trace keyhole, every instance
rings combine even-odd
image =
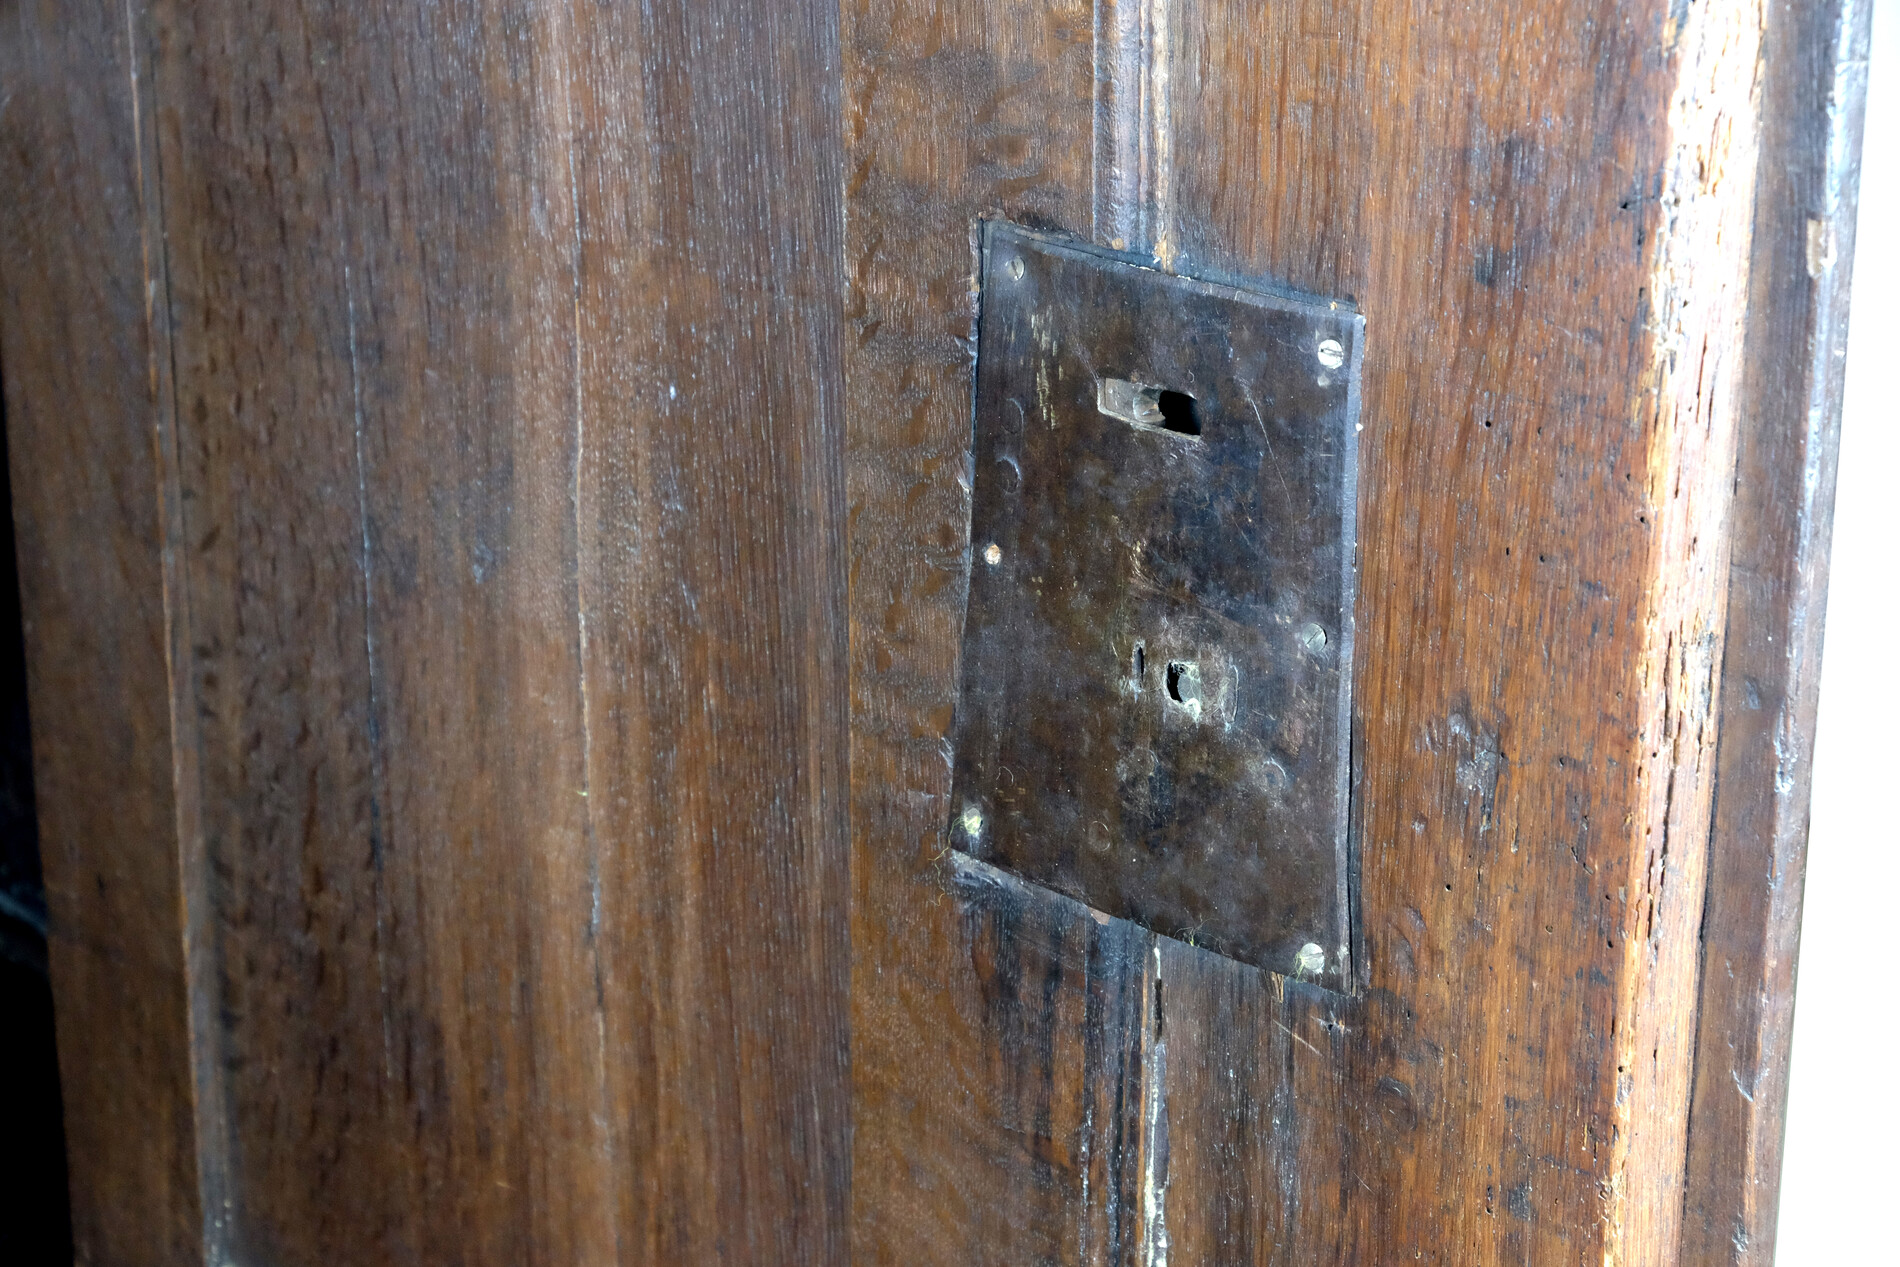
[[[1100,412],[1146,430],[1166,431],[1189,437],[1200,437],[1203,429],[1197,401],[1187,393],[1122,379],[1104,378],[1097,385],[1097,407]]]
[[[1161,417],[1160,425],[1164,429],[1184,435],[1197,436],[1202,435],[1202,428],[1194,399],[1183,392],[1164,390],[1159,393],[1156,401]]]
[[[1201,719],[1203,707],[1203,696],[1200,666],[1192,661],[1169,661],[1165,674],[1165,685],[1169,699],[1197,721]]]

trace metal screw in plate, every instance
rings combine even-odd
[[[1318,623],[1310,622],[1300,628],[1298,637],[1301,644],[1310,654],[1317,654],[1325,648],[1328,640],[1325,630]]]
[[[1302,946],[1295,956],[1295,967],[1298,974],[1303,976],[1316,975],[1324,970],[1326,958],[1324,950],[1318,944],[1310,942]]]
[[[983,558],[988,565],[993,566],[1000,564],[1002,557],[1001,547],[995,543],[991,543],[983,550]]]
[[[1011,280],[1021,280],[1025,273],[1025,265],[1020,257],[1009,259],[1005,267],[1007,274]]]
[[[1316,352],[1318,360],[1323,367],[1330,370],[1341,368],[1345,359],[1345,352],[1342,344],[1336,339],[1328,338],[1320,341],[1317,346]]]

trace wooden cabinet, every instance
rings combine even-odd
[[[486,0],[443,5],[13,2],[0,11],[0,325],[79,1261],[86,1263],[1650,1264],[1770,1261],[1868,7],[1592,0],[1393,5],[1170,0],[848,0],[847,4]],[[995,217],[1149,256],[1165,270],[1339,297],[1365,314],[1351,793],[1361,979],[1345,993],[1283,978],[954,860],[945,841],[969,538],[974,229]]]

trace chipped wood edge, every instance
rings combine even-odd
[[[1660,222],[1649,272],[1647,327],[1650,361],[1636,403],[1648,442],[1645,515],[1652,538],[1638,673],[1639,727],[1630,761],[1635,782],[1621,930],[1622,964],[1614,1047],[1613,1150],[1604,1181],[1605,1267],[1629,1267],[1673,1261],[1681,1212],[1699,963],[1698,933],[1705,893],[1717,730],[1715,710],[1726,620],[1728,562],[1759,134],[1763,8],[1749,0],[1721,0],[1668,19],[1661,43],[1675,65],[1658,199]]]
[[[1680,1260],[1700,1267],[1768,1265],[1774,1257],[1816,714],[1821,665],[1872,7],[1868,0],[1834,0],[1822,5],[1771,10],[1765,112],[1780,123],[1765,127],[1753,249],[1746,426],[1737,472],[1737,543],[1749,543],[1733,558],[1725,679],[1718,705],[1728,738],[1719,754],[1703,944]]]

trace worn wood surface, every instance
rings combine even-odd
[[[32,200],[8,211],[5,315],[52,878],[64,934],[58,968],[84,1260],[272,1263],[834,1261],[845,1238],[847,961],[838,906],[845,888],[844,699],[836,16],[814,6],[466,4],[434,9],[160,3],[123,12],[8,7],[8,165]],[[168,636],[177,688],[176,728],[166,714]],[[143,337],[147,293],[169,350]],[[181,959],[192,948],[190,1058]],[[172,776],[192,813],[173,831]]]
[[[1,140],[0,311],[81,1262],[1653,1263],[1762,1261],[1775,1159],[1805,749],[1819,611],[1832,361],[1844,304],[1858,0],[1815,10],[1629,0],[1263,6],[1238,0],[922,0],[614,6],[587,0],[461,0],[447,7],[141,2],[119,11],[17,0],[0,10]],[[1354,751],[1363,984],[1345,995],[1249,968],[1018,882],[946,849],[958,648],[968,575],[973,226],[988,215],[1152,255],[1162,267],[1349,297],[1365,315]],[[1752,1106],[1726,1101],[1728,1072],[1757,1079]]]
[[[170,605],[156,452],[166,416],[168,361],[165,322],[151,307],[163,268],[146,250],[151,148],[132,123],[148,102],[123,9],[22,2],[0,9],[0,342],[25,636],[40,840],[49,914],[48,954],[56,995],[75,1253],[82,1263],[188,1264],[204,1261],[180,845],[168,670]]]
[[[1682,1248],[1684,1264],[1765,1267],[1773,1261],[1810,786],[1854,240],[1860,144],[1872,6],[1855,0],[1767,7],[1763,64],[1763,167],[1756,198],[1743,416],[1737,472],[1727,640],[1719,712],[1720,742],[1697,1028]]]
[[[855,1242],[867,1261],[1314,1262],[1664,1262],[1679,1235],[1710,811],[1756,163],[1759,13],[1741,4],[1359,5],[891,3],[857,0],[845,22],[851,517]],[[1366,314],[1356,761],[1368,989],[1354,998],[1322,993],[1111,923],[943,856],[958,622],[966,574],[970,221],[993,214],[1152,254],[1175,270],[1263,279],[1353,299]]]

